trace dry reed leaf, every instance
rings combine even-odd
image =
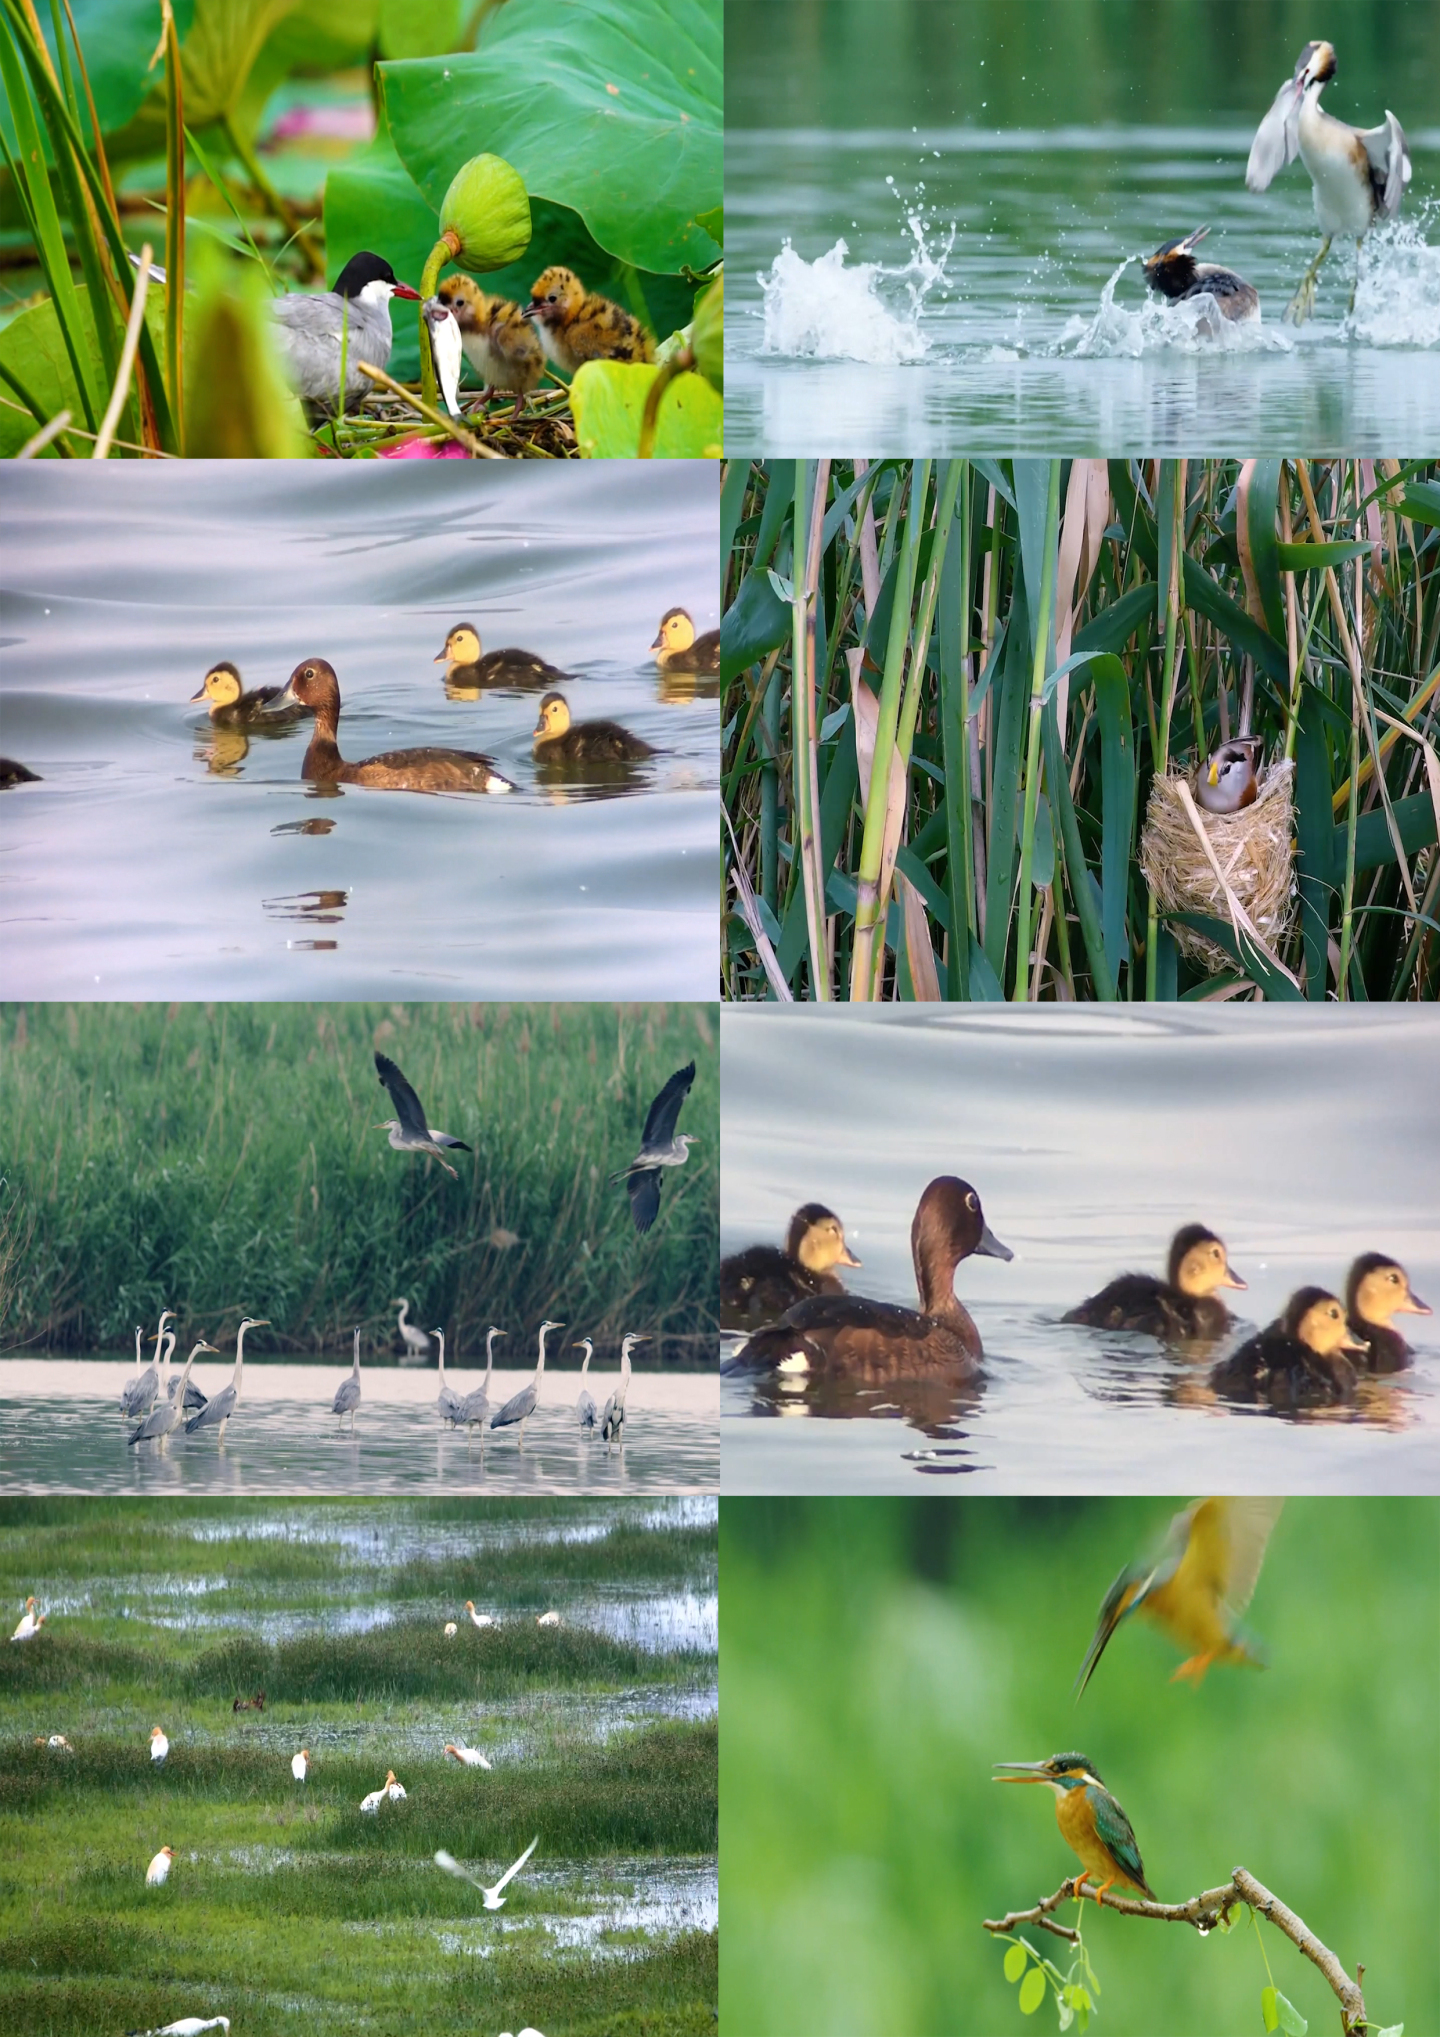
[[[728,811],[722,805],[722,814],[729,832],[734,856],[731,869],[735,879],[737,904],[753,938],[768,980],[778,1001],[793,1002],[793,995],[780,967],[773,947],[766,933],[760,916],[757,899],[737,843]]]
[[[895,878],[896,891],[903,909],[906,949],[915,1001],[940,1002],[941,996],[933,951],[928,933],[925,904],[918,891],[903,872],[897,872]]]
[[[1292,764],[1283,760],[1265,769],[1255,803],[1234,814],[1202,813],[1194,803],[1187,780],[1179,774],[1153,779],[1141,845],[1141,868],[1161,908],[1168,913],[1200,912],[1244,928],[1274,967],[1291,976],[1278,957],[1294,916]],[[1233,969],[1235,959],[1198,931],[1176,923],[1170,928],[1180,950],[1211,969]]]

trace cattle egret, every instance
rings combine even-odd
[[[635,1229],[642,1234],[651,1228],[659,1211],[661,1168],[685,1164],[693,1137],[688,1134],[675,1136],[677,1118],[697,1072],[693,1061],[669,1079],[651,1105],[645,1121],[639,1152],[628,1166],[609,1177],[612,1183],[623,1181],[628,1189]]]
[[[58,1734],[53,1734],[45,1738],[37,1738],[33,1744],[52,1749],[74,1752],[73,1748],[64,1735]]]
[[[593,1352],[592,1340],[587,1338],[580,1341],[585,1354],[582,1366],[582,1385],[576,1404],[576,1413],[581,1433],[588,1430],[593,1433],[596,1425],[596,1403],[584,1383]]]
[[[387,1793],[391,1801],[405,1800],[407,1793],[394,1777],[393,1770],[387,1774]]]
[[[448,1852],[439,1849],[434,1856],[435,1864],[458,1878],[467,1880],[483,1894],[485,1910],[494,1911],[504,1907],[505,1899],[501,1892],[526,1863],[538,1844],[538,1834],[517,1861],[511,1866],[495,1885],[487,1887],[465,1871]]]
[[[494,1625],[493,1617],[488,1614],[481,1614],[476,1612],[473,1601],[465,1601],[465,1607],[474,1626],[481,1629]]]
[[[443,1631],[446,1638],[454,1638],[458,1631],[456,1622],[450,1621],[445,1624]]]
[[[221,2015],[211,2018],[187,2017],[145,2032],[131,2032],[128,2037],[201,2037],[201,2033],[216,2029],[230,2030],[230,2018]],[[526,2033],[522,2032],[519,2037],[526,2037]]]
[[[354,1415],[361,1398],[361,1386],[359,1372],[361,1330],[357,1327],[354,1332],[353,1362],[351,1375],[343,1381],[336,1391],[332,1404],[332,1410],[340,1419],[337,1423],[337,1433],[346,1412],[350,1415],[352,1436],[354,1431]]]
[[[295,1780],[302,1783],[306,1780],[310,1757],[308,1750],[302,1749],[292,1758],[291,1769],[292,1775]]]
[[[173,1849],[167,1844],[154,1856],[149,1865],[145,1877],[147,1886],[159,1886],[164,1884],[168,1876],[173,1855]]]
[[[434,1156],[451,1177],[458,1179],[457,1171],[444,1157],[445,1150],[473,1150],[465,1141],[428,1126],[423,1108],[415,1092],[396,1065],[385,1056],[376,1051],[374,1061],[380,1082],[387,1090],[398,1115],[396,1119],[381,1122],[373,1128],[387,1130],[389,1145],[395,1150],[424,1152]]]
[[[545,1362],[545,1337],[550,1330],[565,1327],[562,1323],[547,1321],[540,1326],[537,1366],[532,1382],[509,1399],[490,1419],[491,1430],[519,1424],[518,1446],[523,1449],[524,1425],[538,1404],[538,1395]]]
[[[547,1628],[560,1626],[561,1620],[558,1611],[551,1610],[537,1617],[537,1627]]]
[[[35,1613],[36,1599],[32,1596],[27,1599],[25,1610],[11,1637],[11,1642],[22,1642],[34,1637],[47,1616]]]
[[[489,1770],[493,1764],[479,1751],[468,1746],[462,1740],[458,1743],[446,1743],[445,1750],[446,1755],[454,1758],[465,1767],[478,1767]]]
[[[158,1724],[152,1730],[150,1737],[150,1755],[153,1763],[158,1765],[164,1762],[168,1755],[170,1742],[162,1729]]]

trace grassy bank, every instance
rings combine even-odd
[[[241,1315],[270,1317],[272,1327],[247,1339],[247,1356],[346,1350],[358,1323],[368,1351],[392,1347],[396,1295],[411,1298],[411,1318],[472,1352],[492,1321],[517,1334],[550,1316],[601,1342],[644,1327],[666,1365],[712,1363],[717,1253],[718,1092],[712,1011],[704,1006],[339,1006],[13,1006],[0,1009],[0,1114],[6,1129],[0,1209],[0,1335],[6,1348],[130,1349],[136,1322],[151,1328],[162,1307],[178,1310],[182,1350],[198,1335],[230,1348]],[[698,1137],[687,1166],[667,1177],[658,1224],[638,1237],[624,1192],[605,1177],[632,1158],[649,1103],[670,1074],[693,1057],[698,1071],[680,1123]],[[471,1144],[454,1182],[431,1160],[391,1151],[375,1123],[393,1114],[371,1063],[376,1047],[398,1062],[434,1122]]]

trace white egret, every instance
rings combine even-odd
[[[291,1772],[294,1779],[302,1783],[306,1781],[310,1759],[309,1750],[301,1749],[291,1760]]]
[[[470,1747],[462,1740],[457,1743],[446,1743],[444,1751],[446,1755],[454,1758],[461,1764],[467,1767],[477,1767],[487,1770],[492,1769],[492,1764],[480,1751]]]
[[[33,1744],[51,1749],[73,1752],[73,1746],[63,1734],[53,1734],[45,1738],[37,1738]]]
[[[586,1338],[580,1341],[585,1354],[582,1365],[581,1388],[576,1404],[576,1412],[580,1430],[582,1434],[588,1430],[593,1433],[596,1425],[596,1403],[584,1383],[593,1352],[592,1339]]]
[[[501,1892],[527,1862],[538,1844],[538,1834],[519,1858],[493,1886],[486,1886],[462,1869],[449,1852],[440,1849],[434,1856],[435,1864],[447,1872],[470,1883],[482,1892],[485,1910],[494,1911],[504,1907],[505,1899]]]
[[[391,1801],[405,1800],[407,1793],[401,1784],[395,1779],[392,1771],[388,1776],[387,1793]]]
[[[455,1419],[457,1426],[463,1423],[467,1428],[467,1442],[475,1425],[480,1425],[482,1435],[482,1460],[483,1452],[484,1427],[490,1411],[489,1390],[493,1367],[493,1343],[496,1337],[508,1334],[492,1325],[487,1331],[487,1367],[482,1385],[467,1395],[458,1410]]]
[[[472,1624],[479,1629],[489,1628],[495,1624],[492,1615],[477,1613],[473,1601],[466,1600],[465,1608],[469,1614]]]
[[[532,1382],[513,1396],[491,1417],[490,1426],[492,1430],[519,1424],[519,1447],[523,1449],[524,1424],[536,1408],[545,1360],[545,1337],[550,1330],[565,1327],[561,1323],[546,1321],[540,1326],[537,1366]]]
[[[393,1770],[389,1770],[384,1784],[378,1789],[368,1794],[362,1799],[359,1807],[361,1811],[370,1814],[377,1814],[381,1804],[388,1798],[395,1800],[397,1793],[401,1798],[406,1794],[396,1780]]]
[[[451,1638],[455,1637],[458,1631],[457,1624],[453,1621],[445,1623],[443,1631],[446,1638]]]
[[[623,1446],[623,1433],[625,1418],[625,1405],[632,1374],[630,1352],[637,1342],[650,1341],[648,1336],[626,1335],[622,1342],[620,1384],[606,1401],[600,1422],[601,1434],[607,1445],[607,1454],[612,1443],[618,1439]]]
[[[454,1427],[462,1400],[448,1385],[445,1378],[445,1340],[443,1331],[438,1329],[434,1333],[439,1346],[439,1389],[437,1404],[442,1422],[449,1421]]]
[[[426,1332],[407,1320],[409,1305],[408,1298],[402,1297],[390,1303],[399,1311],[397,1327],[406,1348],[405,1362],[422,1362],[429,1357],[430,1339]]]
[[[10,1638],[12,1642],[23,1642],[33,1638],[45,1621],[47,1615],[35,1613],[36,1599],[32,1596],[27,1598],[25,1610],[16,1628]]]
[[[639,1153],[631,1163],[610,1177],[612,1183],[623,1181],[628,1189],[635,1229],[642,1234],[650,1229],[659,1211],[661,1168],[685,1164],[693,1137],[688,1134],[675,1136],[677,1118],[697,1072],[693,1061],[669,1079],[652,1103],[646,1117]]]
[[[150,1737],[150,1757],[154,1765],[163,1764],[168,1755],[170,1743],[162,1728],[157,1724],[152,1730]]]
[[[395,1150],[424,1152],[434,1156],[451,1177],[458,1179],[457,1170],[443,1157],[446,1150],[473,1150],[467,1143],[443,1131],[430,1128],[417,1095],[396,1065],[384,1055],[375,1052],[374,1061],[380,1083],[387,1089],[398,1118],[379,1123],[374,1128],[388,1130],[388,1144]]]
[[[223,1441],[225,1427],[239,1403],[243,1373],[243,1342],[246,1331],[251,1328],[269,1326],[269,1319],[243,1319],[237,1333],[236,1360],[231,1384],[215,1395],[185,1426],[187,1436],[201,1426],[218,1425],[219,1439]]]
[[[203,1341],[195,1342],[178,1382],[172,1382],[169,1394],[157,1396],[156,1403],[141,1425],[128,1439],[131,1446],[146,1440],[157,1440],[161,1449],[167,1448],[169,1435],[181,1424],[186,1403],[191,1368],[198,1353],[204,1351],[216,1353],[216,1348]],[[201,1406],[206,1404],[202,1395]]]
[[[230,2030],[230,2019],[222,2014],[211,2018],[187,2017],[149,2031],[129,2033],[129,2037],[201,2037],[201,2033],[216,2029]],[[518,2037],[526,2037],[526,2032],[521,2032]],[[538,2037],[538,2033],[532,2033],[532,2037]]]
[[[544,1628],[558,1628],[561,1623],[561,1617],[557,1611],[549,1610],[543,1614],[537,1617],[537,1627]]]
[[[173,1848],[166,1844],[153,1858],[147,1869],[145,1880],[147,1886],[160,1886],[166,1882],[173,1857]]]
[[[346,1412],[350,1415],[352,1436],[354,1431],[354,1415],[361,1398],[361,1388],[359,1371],[361,1330],[358,1326],[354,1332],[353,1362],[351,1375],[343,1381],[336,1390],[332,1404],[332,1411],[341,1419],[337,1424],[337,1433]]]

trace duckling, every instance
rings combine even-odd
[[[603,720],[572,724],[568,703],[561,693],[550,691],[541,699],[534,737],[534,752],[538,762],[596,762],[611,763],[639,761],[657,754],[651,746],[616,723]]]
[[[719,672],[720,634],[718,630],[707,632],[697,637],[691,616],[684,608],[671,608],[662,618],[656,638],[650,648],[657,652],[656,665],[665,670]]]
[[[1233,1318],[1214,1293],[1219,1286],[1242,1290],[1247,1286],[1229,1267],[1224,1243],[1202,1224],[1182,1226],[1171,1242],[1165,1280],[1138,1273],[1123,1274],[1063,1316],[1062,1321],[1111,1330],[1131,1330],[1171,1339],[1219,1338],[1231,1327]]]
[[[1344,1306],[1335,1296],[1313,1285],[1293,1293],[1280,1319],[1249,1339],[1210,1372],[1209,1385],[1219,1396],[1241,1402],[1265,1401],[1280,1407],[1323,1405],[1354,1400],[1357,1372],[1345,1353],[1363,1351],[1366,1347],[1348,1328]]]
[[[20,763],[6,758],[0,758],[0,789],[11,789],[17,785],[26,782],[41,782],[39,775]]]
[[[1253,803],[1257,794],[1257,769],[1263,745],[1262,738],[1242,735],[1221,745],[1204,765],[1197,765],[1191,775],[1191,788],[1198,803],[1209,811],[1220,813],[1234,813]]]
[[[300,706],[279,707],[284,688],[271,686],[244,691],[241,676],[233,663],[222,661],[209,669],[198,692],[190,698],[190,704],[207,701],[210,721],[222,727],[233,728],[262,721],[271,725],[287,725],[297,720],[304,711]]]
[[[912,1257],[921,1307],[920,1312],[851,1295],[821,1294],[796,1303],[777,1323],[752,1334],[736,1358],[739,1367],[793,1373],[817,1372],[876,1381],[973,1374],[984,1351],[978,1329],[954,1293],[953,1275],[961,1260],[976,1253],[1009,1261],[1014,1255],[989,1231],[974,1187],[955,1177],[937,1177],[924,1190],[911,1227]]]
[[[302,778],[312,782],[366,785],[386,789],[507,793],[515,787],[497,771],[491,758],[478,753],[435,747],[393,751],[356,763],[347,763],[338,752],[337,737],[341,703],[337,677],[329,662],[316,657],[302,662],[292,673],[281,697],[285,704],[295,704],[314,713],[316,726],[302,764]]]
[[[586,361],[603,359],[642,363],[654,360],[654,341],[637,319],[618,305],[593,292],[587,292],[574,272],[560,265],[547,268],[532,285],[530,304],[523,309],[522,317],[533,322],[546,357],[570,375]]]
[[[720,1262],[721,1327],[730,1329],[756,1327],[774,1321],[801,1300],[820,1294],[845,1294],[845,1288],[832,1268],[838,1265],[858,1267],[862,1264],[847,1246],[842,1221],[825,1206],[813,1203],[802,1206],[792,1216],[783,1250],[767,1245],[755,1245]]]
[[[486,295],[469,275],[457,274],[443,279],[435,296],[450,309],[458,327],[464,354],[489,393],[500,391],[516,392],[512,416],[520,415],[526,396],[539,382],[545,370],[545,354],[541,342],[520,306],[502,297]]]
[[[1432,1309],[1411,1292],[1406,1271],[1386,1254],[1371,1252],[1356,1259],[1349,1272],[1346,1288],[1346,1308],[1349,1327],[1366,1348],[1366,1356],[1357,1362],[1371,1373],[1392,1373],[1408,1368],[1413,1354],[1406,1340],[1391,1326],[1394,1313],[1432,1314]]]
[[[441,652],[433,661],[447,663],[446,684],[468,688],[495,684],[512,687],[532,687],[569,679],[571,675],[551,665],[534,653],[513,647],[484,653],[478,633],[470,623],[453,626],[448,634]]]
[[[1173,302],[1210,295],[1225,318],[1235,323],[1260,317],[1260,300],[1254,287],[1234,272],[1216,264],[1195,261],[1194,248],[1210,231],[1206,226],[1187,236],[1166,242],[1142,263],[1149,288]]]

